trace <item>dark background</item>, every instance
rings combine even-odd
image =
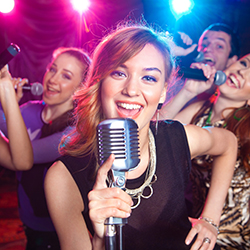
[[[250,52],[250,0],[194,0],[195,5],[191,13],[176,20],[169,8],[169,0],[91,0],[91,5],[88,11],[81,16],[73,9],[69,0],[15,0],[16,4],[14,10],[8,14],[4,14],[0,13],[0,52],[7,48],[10,43],[16,43],[21,48],[21,52],[9,63],[10,71],[13,77],[25,77],[29,79],[30,83],[35,82],[41,82],[47,65],[50,61],[53,50],[60,46],[72,46],[83,47],[87,52],[91,53],[101,37],[105,34],[120,21],[131,18],[138,20],[143,16],[148,23],[156,27],[159,26],[164,30],[168,30],[174,34],[179,30],[187,33],[196,42],[204,29],[213,22],[223,22],[228,24],[238,33],[241,40],[241,56]],[[26,98],[34,99],[30,96]]]

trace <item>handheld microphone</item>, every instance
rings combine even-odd
[[[42,95],[43,91],[43,86],[42,84],[38,82],[35,82],[29,85],[23,85],[22,88],[24,90],[30,91],[32,95],[38,96]]]
[[[182,68],[179,69],[177,73],[178,75],[184,78],[194,79],[196,80],[207,81],[208,79],[204,74],[202,70],[200,69],[195,69],[182,67]],[[225,83],[227,78],[225,73],[222,71],[217,71],[215,75],[214,82],[217,86],[219,86]]]
[[[127,118],[116,118],[104,120],[100,123],[97,128],[99,155],[99,162],[101,166],[104,163],[112,153],[115,155],[115,159],[111,169],[117,171],[125,172],[133,169],[140,163],[139,154],[138,127],[137,123],[133,119]]]
[[[132,119],[128,118],[119,118],[115,119],[108,119],[103,121],[97,126],[98,148],[98,156],[99,164],[102,165],[112,153],[116,156],[108,176],[109,182],[109,187],[115,187],[124,188],[126,179],[125,178],[125,172],[132,170],[136,168],[140,161],[139,156],[139,149],[138,126],[136,122]],[[118,246],[118,249],[122,249],[122,226],[127,223],[127,219],[117,218],[111,217],[105,220],[105,225],[107,225],[105,240],[106,250],[110,250],[117,249],[116,246]],[[117,233],[115,225],[119,228]],[[115,241],[117,236],[119,242]]]
[[[42,84],[38,82],[33,82],[35,83],[31,83],[30,85],[23,85],[22,88],[24,91],[30,91],[32,95],[33,95],[37,96],[42,95],[43,91],[43,86]],[[16,85],[15,88],[16,90]]]
[[[0,69],[1,69],[13,58],[20,52],[20,48],[15,44],[11,43],[11,45],[0,54]]]

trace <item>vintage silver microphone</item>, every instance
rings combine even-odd
[[[123,189],[125,186],[125,172],[130,171],[136,168],[140,162],[139,153],[139,149],[138,126],[136,122],[132,119],[128,118],[119,118],[115,119],[108,119],[103,121],[99,124],[97,128],[98,146],[99,164],[102,165],[112,153],[116,156],[108,176],[109,180],[109,187],[118,187]],[[127,223],[127,219],[118,218],[110,217],[105,221],[105,225],[107,225],[105,240],[106,250],[122,249],[123,245],[122,238],[122,226]]]

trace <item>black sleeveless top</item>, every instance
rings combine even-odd
[[[159,122],[158,132],[155,136],[155,126],[151,123],[151,129],[155,138],[157,161],[156,171],[157,181],[152,185],[153,189],[153,195],[148,199],[142,198],[138,207],[133,210],[128,222],[123,228],[125,248],[127,250],[168,249],[175,250],[190,249],[190,246],[185,246],[185,239],[191,227],[188,217],[184,195],[189,176],[190,168],[190,154],[185,131],[182,125],[176,121],[168,120]],[[95,161],[89,157],[78,158],[69,156],[63,156],[60,159],[66,166],[76,182],[83,198],[85,208],[83,214],[87,225],[90,232],[93,233],[93,229],[88,214],[88,203],[87,194],[92,189],[94,182],[94,173]],[[131,185],[139,187],[144,179],[142,176],[137,179],[127,181],[126,186],[130,189]]]

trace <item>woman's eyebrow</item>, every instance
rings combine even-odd
[[[162,74],[161,70],[159,68],[155,67],[149,67],[147,68],[143,68],[143,71],[157,71],[161,74]],[[127,69],[127,66],[124,64],[120,65],[119,67]]]
[[[142,70],[147,71],[157,71],[161,74],[162,74],[161,70],[159,68],[155,67],[148,67],[150,68],[145,68]]]

